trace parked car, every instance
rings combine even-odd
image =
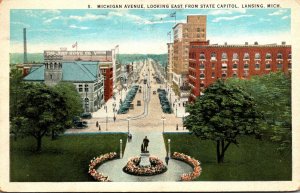
[[[79,121],[75,123],[75,127],[78,129],[80,129],[88,127],[87,122],[85,121]]]
[[[81,113],[81,118],[86,119],[91,119],[92,118],[92,114],[90,113],[83,113],[82,115]]]

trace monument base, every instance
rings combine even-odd
[[[144,152],[142,153],[141,154],[141,160],[140,164],[141,166],[145,166],[150,165],[149,159],[150,153],[148,152],[149,153]]]

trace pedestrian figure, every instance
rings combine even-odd
[[[144,152],[148,152],[147,148],[149,143],[149,138],[148,140],[146,135],[145,138],[144,137],[143,142]]]
[[[96,121],[96,127],[100,126],[99,125],[98,121]]]
[[[101,125],[99,123],[99,131],[101,131]]]
[[[116,120],[116,117],[114,115],[113,119],[115,123]]]
[[[176,126],[176,130],[178,130],[178,123]]]
[[[180,107],[180,103],[178,103],[179,108]]]
[[[183,107],[185,107],[185,103],[183,101]]]
[[[170,159],[168,155],[165,157],[165,161],[168,166],[169,159]]]

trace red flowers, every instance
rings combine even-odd
[[[160,174],[165,172],[166,170],[167,172],[167,168],[163,163],[158,157],[150,156],[149,159],[150,165],[146,166],[140,166],[141,157],[136,157],[130,158],[126,165],[123,169],[123,171],[129,174],[141,176],[148,176]]]
[[[199,176],[200,176],[202,170],[200,166],[200,162],[197,160],[189,156],[182,153],[174,152],[172,156],[173,159],[175,159],[183,161],[187,163],[193,167],[193,171],[192,173],[184,174],[181,175],[181,180],[184,181],[191,181],[195,179]]]
[[[112,152],[105,154],[95,158],[95,157],[91,160],[89,165],[89,169],[88,173],[96,180],[102,182],[110,182],[112,181],[108,179],[108,176],[104,176],[102,173],[98,173],[95,169],[96,166],[99,166],[105,162],[109,160],[115,159],[117,157],[117,153],[113,152]]]

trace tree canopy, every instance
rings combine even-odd
[[[259,113],[257,112],[255,103],[252,97],[238,87],[225,83],[224,80],[217,80],[216,82],[205,90],[203,95],[197,98],[193,104],[187,106],[187,111],[189,114],[184,121],[184,124],[190,131],[201,139],[206,139],[216,141],[217,160],[219,164],[224,161],[225,153],[231,143],[238,145],[237,137],[240,135],[245,135],[254,134],[257,132],[257,128],[260,117]]]
[[[18,87],[18,93],[22,93],[22,97],[18,98],[17,104],[12,105],[15,113],[11,115],[11,126],[17,135],[18,134],[31,135],[36,139],[37,143],[36,151],[40,152],[42,147],[42,139],[46,133],[52,132],[52,137],[55,132],[62,132],[72,125],[72,118],[82,112],[82,108],[81,99],[74,86],[74,85],[67,83],[61,83],[54,87],[49,87],[44,84],[35,83],[23,83],[22,87]]]
[[[252,96],[254,100],[257,105],[257,110],[263,114],[263,120],[260,124],[260,130],[262,134],[278,144],[278,150],[291,150],[291,133],[292,129],[291,118],[291,77],[289,74],[285,74],[281,72],[277,72],[261,76],[255,76],[248,80],[244,80],[232,78],[227,80],[227,83],[235,86],[239,85],[243,90]]]

